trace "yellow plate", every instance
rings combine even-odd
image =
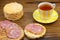
[[[51,19],[46,20],[42,20],[40,17],[39,9],[38,9],[36,10],[35,10],[33,14],[33,18],[37,21],[41,23],[50,23],[55,22],[58,18],[58,14],[54,9],[50,18]]]

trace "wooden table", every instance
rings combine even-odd
[[[39,3],[45,1],[45,2],[48,1],[48,2],[55,3],[56,4],[56,7],[55,9],[58,13],[59,14],[59,17],[58,20],[55,22],[50,24],[42,24],[43,25],[46,27],[47,30],[46,35],[43,37],[38,39],[34,39],[34,40],[60,40],[60,0],[0,0],[0,20],[7,20],[4,18],[4,15],[3,15],[3,7],[6,3],[15,2],[15,1],[21,3],[24,6],[24,16],[20,19],[16,21],[12,21],[16,23],[19,25],[24,28],[27,24],[29,24],[29,23],[39,23],[37,22],[33,19],[32,14],[33,14],[33,12],[35,9],[37,9],[37,6]],[[26,36],[23,38],[23,40],[32,40],[32,39],[28,39]],[[41,23],[40,23],[41,24]]]

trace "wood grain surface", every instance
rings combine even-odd
[[[3,14],[3,8],[5,4],[10,3],[10,2],[18,2],[21,3],[24,6],[24,16],[20,19],[16,21],[12,21],[18,24],[19,25],[23,28],[24,28],[26,25],[30,23],[39,23],[34,20],[32,16],[34,10],[37,9],[37,6],[40,2],[44,2],[44,1],[46,2],[47,1],[52,3],[55,3],[56,4],[56,8],[55,9],[58,12],[59,16],[58,20],[55,22],[50,24],[42,24],[42,25],[44,25],[46,28],[47,29],[46,35],[43,37],[38,39],[34,39],[34,40],[60,40],[60,0],[0,0],[0,20],[6,20]],[[22,40],[33,40],[28,38],[26,36]],[[41,24],[41,23],[40,23]]]

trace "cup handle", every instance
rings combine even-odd
[[[57,4],[52,4],[55,9],[56,5]]]

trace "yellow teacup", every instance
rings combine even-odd
[[[51,16],[54,9],[56,5],[48,2],[43,2],[39,4],[38,7],[40,14],[40,18],[44,20],[50,19]]]

